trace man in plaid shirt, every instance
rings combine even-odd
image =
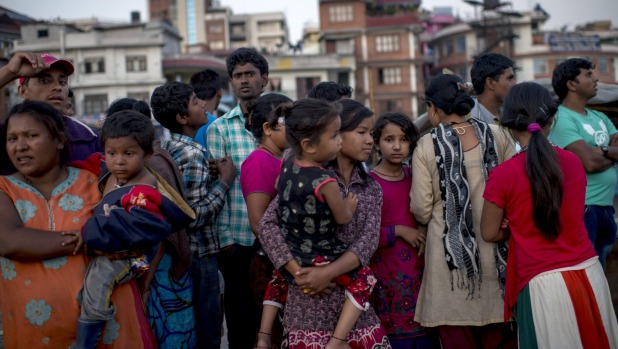
[[[251,349],[254,345],[258,322],[250,282],[250,269],[252,257],[254,252],[252,246],[255,239],[250,226],[246,205],[242,193],[238,177],[231,185],[226,202],[217,219],[217,229],[223,250],[219,253],[219,268],[223,275],[225,283],[225,312],[228,331],[228,340],[230,349]],[[256,146],[256,141],[253,135],[248,129],[248,121],[246,115],[246,103],[259,97],[268,82],[268,63],[255,49],[239,48],[230,54],[226,61],[226,65],[234,93],[239,100],[239,104],[232,110],[216,120],[207,130],[207,142],[209,157],[215,159],[231,157],[238,169]]]
[[[236,169],[231,159],[223,157],[216,163],[220,176],[218,182],[210,183],[208,165],[205,148],[193,140],[199,128],[208,121],[204,102],[195,95],[192,86],[181,82],[169,82],[164,85],[156,88],[151,98],[151,107],[156,120],[171,132],[171,138],[161,144],[167,150],[177,164],[182,175],[183,187],[189,205],[196,214],[196,220],[187,228],[193,259],[192,272],[193,290],[193,301],[198,348],[208,348],[219,349],[221,342],[221,309],[219,301],[220,294],[217,255],[222,246],[216,231],[215,217],[224,205],[227,193],[236,176]]]

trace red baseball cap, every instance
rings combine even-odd
[[[49,68],[58,68],[64,71],[69,76],[74,73],[74,67],[70,61],[62,59],[59,59],[52,55],[47,53],[42,53],[40,56],[45,60],[43,61],[51,67]],[[21,86],[28,77],[19,77],[19,83]]]

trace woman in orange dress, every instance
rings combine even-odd
[[[92,214],[92,209],[100,199],[96,176],[92,173],[64,165],[68,155],[68,141],[61,116],[53,107],[41,102],[26,102],[13,107],[0,131],[0,141],[4,146],[0,151],[0,161],[11,161],[19,172],[0,178],[0,306],[2,313],[6,348],[67,348],[74,342],[79,311],[77,295],[83,284],[84,272],[89,261],[88,257],[75,251],[74,236],[80,233],[81,227]],[[119,311],[114,319],[109,321],[100,341],[100,348],[151,348],[156,346],[151,330],[145,317],[135,282],[119,286],[111,299]]]

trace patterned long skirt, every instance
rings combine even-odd
[[[150,288],[150,295],[147,306],[149,322],[156,337],[160,349],[175,349],[194,348],[196,344],[196,338],[192,296],[193,292],[191,279],[189,271],[179,280],[175,280],[172,276],[172,258],[165,253],[158,266]]]

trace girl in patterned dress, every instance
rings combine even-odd
[[[278,182],[280,222],[282,231],[295,259],[291,261],[281,273],[276,272],[266,292],[260,335],[267,335],[266,328],[271,323],[287,296],[287,282],[294,283],[300,277],[299,270],[306,266],[322,266],[334,261],[347,250],[347,245],[336,237],[338,224],[347,224],[352,220],[358,201],[356,195],[350,193],[343,199],[340,193],[335,173],[322,167],[322,164],[335,159],[341,147],[341,138],[338,132],[341,126],[340,105],[313,99],[302,99],[292,104],[283,105],[276,110],[277,115],[285,117],[286,137],[293,153],[284,160]],[[345,287],[347,297],[337,325],[326,348],[349,348],[347,337],[363,311],[369,307],[368,297],[376,280],[368,266],[338,277],[333,281]],[[311,289],[304,289],[302,293],[311,294]],[[264,343],[258,340],[258,347]]]

